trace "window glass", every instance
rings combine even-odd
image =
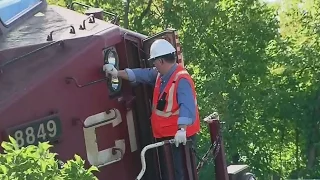
[[[16,19],[27,12],[35,6],[40,3],[41,3],[41,0],[0,0],[0,18],[4,24],[8,25],[9,24]]]

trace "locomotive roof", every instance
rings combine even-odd
[[[22,24],[16,28],[7,33],[0,36],[0,51],[6,49],[37,44],[47,43],[46,38],[50,33],[52,31],[67,25],[66,19],[64,18],[58,13],[51,8],[45,10],[36,14],[31,18],[27,20]],[[54,34],[54,36],[59,37],[64,31],[59,31]]]
[[[0,51],[7,49],[38,44],[48,43],[47,37],[53,30],[53,40],[56,41],[63,39],[76,38],[93,34],[98,33],[98,32],[116,25],[109,23],[103,22],[97,19],[94,21],[100,21],[96,24],[91,24],[86,20],[85,24],[88,28],[85,30],[79,30],[79,26],[83,24],[83,20],[88,18],[88,16],[72,11],[68,9],[57,6],[48,6],[47,8],[37,13],[7,33],[3,34],[0,38]],[[70,25],[74,26],[75,34],[69,33]],[[58,30],[63,27],[65,29]]]
[[[110,23],[96,19],[95,18],[95,23],[88,23],[88,16],[69,10],[69,9],[57,6],[48,6],[47,8],[35,14],[30,18],[26,20],[18,26],[4,34],[0,35],[0,70],[4,70],[0,74],[0,112],[4,106],[8,106],[14,99],[23,96],[24,91],[31,85],[48,76],[48,72],[49,72],[65,63],[60,54],[56,54],[54,60],[48,62],[48,57],[42,58],[41,57],[51,55],[50,52],[42,52],[42,54],[38,55],[11,63],[11,61],[35,50],[55,42],[62,40],[74,39],[81,42],[78,48],[87,46],[88,45],[82,42],[89,38],[82,38],[85,37],[92,37],[97,39],[100,33],[108,33],[108,37],[120,39],[122,34],[126,32],[143,39],[147,37],[147,36],[127,30]],[[86,30],[80,30],[79,28],[86,18]],[[56,31],[52,35],[53,41],[47,41],[47,37],[52,31]],[[69,33],[70,25],[74,26],[75,34]],[[59,29],[64,27],[69,27],[60,31],[57,29]],[[74,41],[71,42],[76,44]],[[79,53],[75,51],[74,53]]]

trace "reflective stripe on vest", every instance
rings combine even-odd
[[[158,109],[153,108],[155,112],[158,116],[166,117],[170,117],[172,115],[178,115],[179,113],[179,109],[173,113],[170,111],[171,112],[166,111],[166,112],[158,110]],[[195,97],[195,104],[197,107],[197,100]],[[167,111],[169,109],[167,106]],[[171,104],[171,108],[172,110],[172,106]],[[173,98],[172,99],[173,101]]]
[[[173,98],[174,96],[175,84],[176,86],[175,82],[179,77],[181,75],[185,74],[189,74],[186,70],[182,70],[184,71],[181,71],[176,74],[172,84],[169,90],[168,95],[167,107],[166,107],[165,111],[161,111],[157,109],[154,106],[153,108],[155,112],[158,116],[167,117],[169,117],[173,115],[178,115],[179,113],[179,108],[177,111],[173,112],[172,111],[173,103],[174,99]],[[158,79],[157,77],[156,84],[157,82],[159,78]],[[159,75],[157,76],[159,77]]]

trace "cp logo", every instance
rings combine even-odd
[[[103,126],[110,125],[112,124],[113,128],[119,125],[123,122],[122,121],[121,115],[118,109],[112,109],[109,114],[102,112],[95,115],[90,116],[84,121],[84,125],[89,128],[83,128],[86,149],[87,153],[87,157],[90,164],[98,167],[102,167],[116,162],[120,161],[126,150],[125,145],[125,139],[115,139],[115,146],[111,148],[106,149],[99,151],[98,148],[97,137],[95,132],[96,128]],[[130,109],[126,115],[128,131],[130,143],[131,152],[137,151],[137,144],[136,140],[134,124],[132,111]],[[106,132],[106,138],[108,132]]]

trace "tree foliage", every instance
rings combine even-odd
[[[37,144],[38,146],[31,145],[27,147],[20,148],[15,140],[10,136],[10,142],[2,142],[1,146],[3,147],[5,153],[0,155],[0,179],[5,180],[19,180],[23,179],[42,180],[71,180],[75,179],[82,180],[97,180],[93,173],[95,171],[99,170],[93,166],[88,169],[84,169],[84,160],[82,160],[80,156],[76,155],[74,156],[75,160],[69,160],[64,164],[56,159],[56,154],[50,152],[51,145],[46,142]]]
[[[272,176],[279,176],[283,178],[315,178],[320,176],[320,106],[319,71],[320,63],[318,59],[320,50],[319,45],[320,1],[306,0],[279,1],[273,5],[254,0],[222,0],[218,1],[196,0],[168,0],[164,1],[154,0],[117,1],[113,0],[82,0],[81,2],[104,8],[105,10],[117,12],[122,18],[120,25],[135,31],[148,35],[158,32],[168,27],[179,29],[185,59],[187,67],[196,82],[200,109],[202,118],[216,110],[220,113],[221,119],[226,122],[223,129],[224,141],[228,159],[228,163],[248,163],[253,169],[255,174],[261,179],[268,179]],[[199,152],[205,152],[210,140],[204,123],[199,145]],[[201,173],[200,179],[210,179],[212,167],[206,166]],[[65,1],[51,1],[63,5]]]

